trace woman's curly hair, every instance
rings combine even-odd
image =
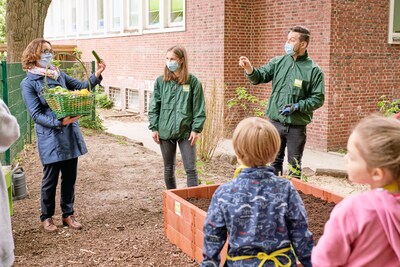
[[[26,70],[30,69],[36,66],[38,61],[40,57],[41,52],[43,43],[47,43],[51,46],[50,42],[42,38],[37,38],[30,42],[24,51],[22,55],[22,67],[25,71]]]

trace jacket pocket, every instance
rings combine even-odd
[[[41,160],[45,162],[52,161],[54,160],[56,156],[57,146],[57,142],[56,142],[54,134],[51,128],[49,128],[37,125],[36,128],[37,139],[38,149]]]

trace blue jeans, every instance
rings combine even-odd
[[[198,185],[198,176],[196,168],[196,146],[191,146],[190,141],[188,140],[160,140],[160,144],[161,152],[163,157],[164,165],[164,178],[167,189],[176,189],[175,165],[176,167],[176,153],[177,145],[178,143],[181,154],[184,167],[187,177],[187,186],[189,187]]]
[[[63,219],[74,214],[75,183],[77,175],[77,168],[78,158],[73,158],[73,159],[47,164],[43,166],[43,172],[44,176],[42,180],[41,195],[41,211],[40,220],[42,221],[53,216],[55,209],[55,203],[56,189],[60,172],[61,172],[61,186],[60,203]]]
[[[298,125],[286,125],[280,122],[269,120],[275,126],[279,133],[281,140],[281,146],[277,156],[275,160],[271,165],[275,168],[275,175],[283,175],[283,165],[285,154],[285,149],[287,146],[288,158],[288,163],[296,170],[296,174],[289,170],[289,175],[297,178],[301,178],[301,162],[306,142],[306,126]]]

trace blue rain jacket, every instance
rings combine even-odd
[[[75,158],[87,153],[87,148],[82,135],[77,121],[66,126],[62,126],[61,121],[57,119],[55,113],[50,109],[43,96],[43,92],[45,81],[43,76],[34,74],[27,72],[27,77],[23,79],[20,85],[23,98],[29,112],[35,124],[35,129],[37,140],[39,155],[43,165],[71,159]],[[88,88],[88,81],[83,82],[75,79],[62,72],[57,80],[47,78],[48,87],[52,88],[57,86],[61,86],[70,90]],[[90,78],[91,88],[99,84],[102,78],[98,79],[93,73]]]

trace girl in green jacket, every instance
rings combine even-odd
[[[187,183],[188,187],[198,185],[198,178],[196,166],[196,143],[203,128],[206,117],[204,96],[202,86],[199,80],[188,71],[188,59],[186,49],[180,46],[173,46],[167,50],[164,70],[164,74],[155,80],[153,95],[149,109],[149,129],[152,130],[152,137],[154,141],[160,145],[164,163],[164,177],[167,189],[172,189],[176,188],[175,168],[176,162],[176,149],[178,144],[181,153],[184,166],[187,177]]]

